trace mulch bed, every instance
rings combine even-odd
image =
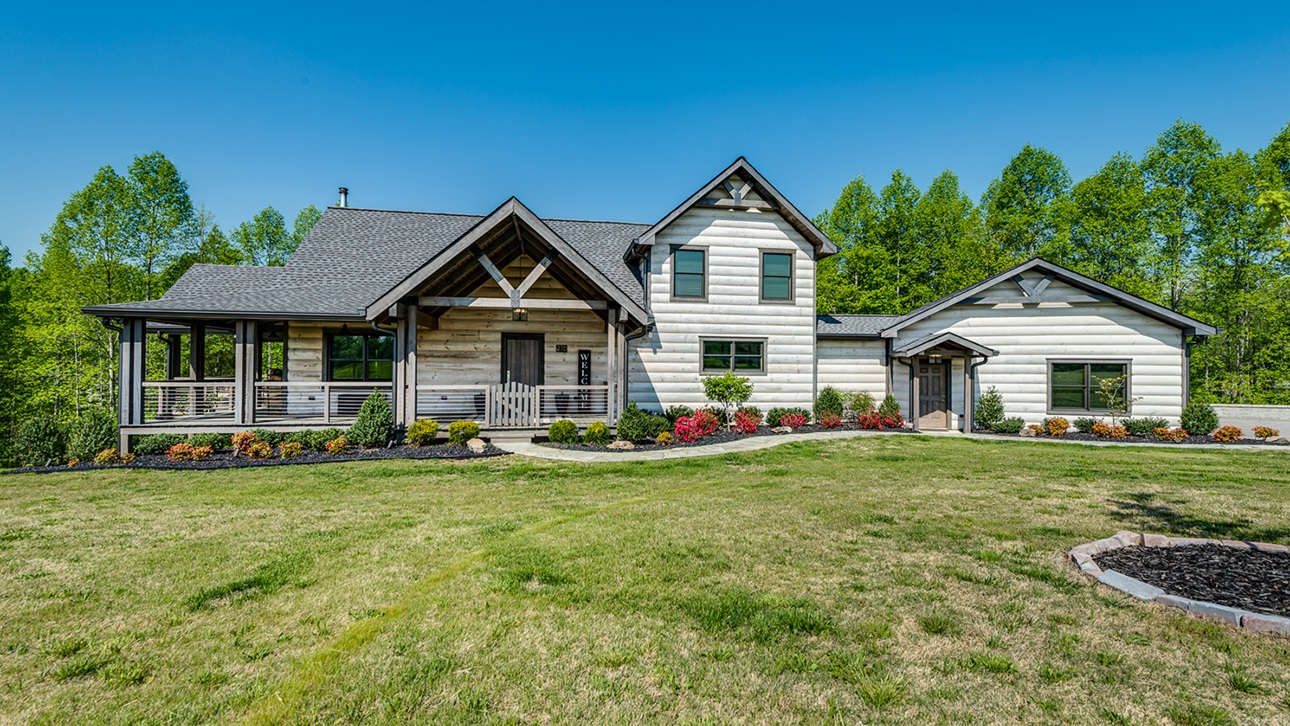
[[[456,460],[497,457],[507,453],[490,445],[481,453],[475,453],[465,446],[449,445],[438,445],[423,447],[401,446],[373,449],[355,449],[336,456],[325,452],[308,451],[286,460],[276,456],[264,459],[251,459],[244,456],[233,456],[232,451],[218,451],[203,461],[172,462],[164,455],[139,455],[131,465],[98,466],[90,462],[83,462],[74,467],[65,466],[29,467],[0,471],[0,474],[45,473],[110,469],[199,470],[335,463],[350,461],[388,460],[392,459],[415,460],[440,459]]]
[[[1227,546],[1207,544],[1176,547],[1126,547],[1094,556],[1094,561],[1104,570],[1114,570],[1157,587],[1172,595],[1243,609],[1253,612],[1290,617],[1290,554],[1239,549]]]
[[[1032,437],[1025,437],[1018,433],[1001,433],[978,429],[976,433],[1023,438],[1034,438],[1040,440],[1062,440],[1091,441],[1115,443],[1147,443],[1170,444],[1201,444],[1214,446],[1247,445],[1285,446],[1290,444],[1275,443],[1259,439],[1244,438],[1234,442],[1218,442],[1208,435],[1200,436],[1188,436],[1178,441],[1162,441],[1150,436],[1135,436],[1131,435],[1124,439],[1101,438],[1089,433],[1071,431],[1061,436],[1053,437],[1046,434],[1042,434]]]
[[[758,427],[756,433],[747,434],[721,429],[694,442],[683,442],[676,440],[672,445],[663,446],[652,440],[645,440],[634,442],[635,448],[629,450],[609,449],[605,446],[586,444],[565,444],[539,440],[539,445],[557,449],[616,453],[628,451],[643,451],[701,446],[724,443],[761,436],[780,436],[785,434],[772,432],[770,427]],[[829,431],[860,430],[855,424],[843,424],[832,428],[815,425],[808,425],[793,429],[792,434]],[[909,429],[881,429],[887,433],[914,433]]]

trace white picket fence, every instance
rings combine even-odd
[[[482,385],[417,385],[417,418],[434,418],[442,423],[457,420],[477,421],[483,428],[534,428],[544,426],[558,419],[570,419],[583,425],[597,421],[609,423],[609,386],[550,385],[532,386],[513,382],[504,384]]]

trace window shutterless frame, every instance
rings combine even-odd
[[[673,245],[670,250],[671,264],[671,280],[670,299],[680,301],[706,301],[708,294],[708,248],[677,245]]]
[[[1051,415],[1082,414],[1106,414],[1110,412],[1101,402],[1095,378],[1115,377],[1121,375],[1125,377],[1124,398],[1130,409],[1132,404],[1132,380],[1131,361],[1124,359],[1048,359],[1047,364],[1047,376],[1046,387],[1047,413]],[[1121,372],[1115,373],[1105,369],[1119,367]],[[1077,397],[1081,402],[1081,406],[1071,406]],[[1074,377],[1078,370],[1079,378]]]
[[[331,331],[326,337],[324,368],[324,381],[342,381],[381,382],[393,380],[393,360],[394,338],[370,332],[351,332]],[[350,374],[337,378],[335,372],[337,362],[349,366]],[[338,338],[343,340],[348,349],[341,351],[336,350]]]
[[[794,288],[795,256],[792,252],[780,251],[761,251],[760,260],[759,301],[763,303],[794,303]],[[770,285],[770,294],[768,294],[768,281]]]
[[[744,376],[767,375],[767,338],[759,338],[701,337],[699,341],[699,370],[701,375],[720,375],[730,371]]]

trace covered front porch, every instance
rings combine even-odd
[[[943,332],[896,347],[891,353],[891,359],[904,365],[909,373],[904,404],[907,418],[913,430],[951,430],[958,427],[965,434],[972,431],[975,402],[976,368],[998,352],[955,333]]]

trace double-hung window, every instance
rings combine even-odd
[[[672,268],[672,298],[677,299],[686,299],[701,300],[706,299],[706,251],[702,249],[675,248],[673,252]]]
[[[765,340],[705,339],[701,339],[702,359],[702,373],[723,373],[729,371],[744,374],[765,373]]]
[[[764,252],[761,257],[760,301],[765,302],[792,302],[793,298],[792,280],[793,258],[792,253]]]
[[[328,381],[391,381],[393,377],[393,363],[394,341],[393,336],[370,334],[346,334],[338,333],[330,337],[328,355]]]
[[[1111,362],[1049,361],[1049,410],[1055,412],[1088,413],[1107,413],[1108,409],[1106,397],[1108,392],[1112,397],[1112,403],[1122,408],[1129,399],[1129,367],[1127,362]]]

